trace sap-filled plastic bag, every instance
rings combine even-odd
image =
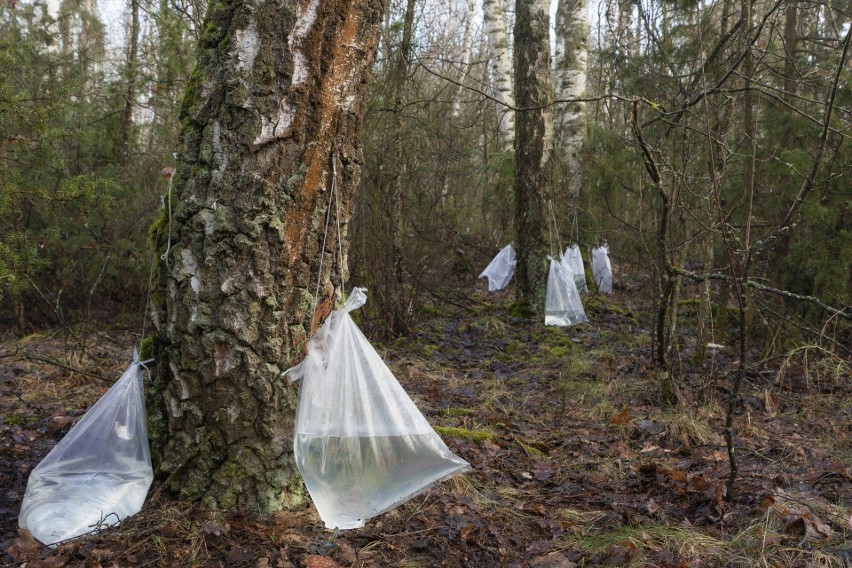
[[[608,247],[607,245],[603,245],[592,249],[592,272],[594,280],[599,292],[608,294],[612,292],[612,273]]]
[[[356,287],[341,310],[333,312],[309,343],[305,360],[289,373],[291,380],[302,380],[294,444],[296,463],[320,516],[328,528],[348,529],[362,527],[367,519],[392,509],[418,494],[430,485],[470,468],[469,464],[452,453],[428,423],[349,315],[366,302],[365,291]]]
[[[134,360],[120,378],[31,472],[19,515],[19,525],[29,530],[33,537],[45,544],[53,544],[109,526],[137,513],[141,509],[153,478],[147,434],[143,390],[142,367],[135,352]]]
[[[478,278],[488,277],[489,292],[499,291],[506,287],[513,276],[516,265],[516,255],[511,243],[499,252],[480,275]]]
[[[586,283],[584,266],[579,246],[575,243],[567,248],[562,258],[562,264],[568,268],[573,275],[576,287],[580,293],[588,293],[588,288]]]
[[[572,274],[566,272],[561,263],[548,256],[550,263],[550,268],[548,276],[545,311],[545,325],[566,326],[587,322],[587,318],[578,292]]]

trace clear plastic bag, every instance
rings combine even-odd
[[[348,529],[363,527],[365,520],[394,508],[425,490],[429,485],[470,469],[469,464],[451,452],[423,416],[351,318],[349,312],[362,306],[366,300],[365,291],[356,287],[341,310],[333,312],[310,342],[305,360],[289,372],[290,380],[302,380],[294,444],[296,463],[320,516],[328,528]]]
[[[513,276],[516,265],[516,255],[511,243],[499,252],[480,275],[478,278],[488,277],[489,291],[492,292],[501,290],[507,286]]]
[[[593,248],[592,253],[592,272],[595,283],[599,292],[608,294],[612,292],[612,276],[611,263],[609,257],[609,253],[608,246],[605,244],[601,246]]]
[[[572,275],[565,270],[561,263],[548,256],[550,263],[547,285],[545,313],[545,325],[568,326],[583,323],[588,321]]]
[[[588,293],[588,288],[586,283],[584,266],[579,246],[575,243],[567,248],[563,256],[562,261],[563,265],[569,267],[574,279],[576,287],[580,293]]]
[[[33,537],[45,544],[53,544],[118,523],[141,510],[153,477],[147,434],[143,388],[142,367],[134,351],[134,360],[119,379],[31,472],[19,515],[19,525],[29,530]]]

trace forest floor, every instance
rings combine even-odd
[[[710,350],[705,361],[695,364],[696,341],[689,331],[690,314],[684,313],[676,361],[679,404],[667,407],[659,401],[659,373],[651,366],[650,309],[629,303],[624,289],[609,297],[588,297],[585,302],[591,324],[558,329],[508,316],[511,293],[476,294],[421,319],[412,335],[376,348],[449,447],[472,465],[472,472],[441,484],[355,531],[327,532],[313,508],[267,516],[212,511],[170,499],[155,483],[142,512],[116,527],[48,549],[18,531],[17,516],[29,472],[127,365],[134,334],[119,328],[97,333],[85,357],[74,357],[68,338],[59,332],[16,338],[6,335],[0,343],[0,512],[0,564],[32,567],[219,566],[335,568],[353,566],[567,568],[577,566],[852,566],[852,394],[848,361],[840,361],[813,347],[751,364],[734,424],[740,471],[732,501],[725,498],[729,464],[723,432],[728,393],[737,362],[730,346]]]

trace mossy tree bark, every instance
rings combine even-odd
[[[301,502],[301,485],[292,456],[295,391],[287,387],[281,372],[300,360],[305,342],[334,307],[346,279],[346,237],[352,197],[358,182],[362,160],[360,142],[367,76],[374,56],[385,0],[219,0],[209,5],[198,50],[198,61],[183,99],[181,143],[171,197],[172,221],[160,220],[157,243],[169,245],[161,265],[154,317],[158,330],[158,373],[149,393],[150,431],[157,468],[180,498],[203,501],[209,507],[263,511],[279,510]]]
[[[514,87],[517,106],[515,140],[515,210],[516,240],[518,259],[516,274],[518,306],[527,313],[543,314],[545,301],[548,267],[549,237],[545,232],[547,203],[552,193],[554,133],[552,102],[553,98],[549,42],[549,2],[545,0],[517,0],[516,7],[514,66]]]

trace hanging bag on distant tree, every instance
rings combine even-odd
[[[581,253],[579,246],[575,243],[567,248],[562,259],[563,264],[569,267],[574,279],[576,287],[580,293],[587,294],[588,288],[585,277],[585,271]]]
[[[469,464],[451,452],[423,416],[349,315],[367,301],[364,289],[355,288],[341,310],[334,311],[309,343],[305,360],[289,372],[290,380],[302,380],[296,423],[294,450],[297,465],[317,509],[327,528],[348,529],[362,527],[367,519],[392,509],[418,494],[432,484],[469,469]]]
[[[545,314],[545,325],[562,326],[568,326],[583,323],[588,321],[572,275],[565,270],[561,263],[548,256],[550,267],[547,283]]]
[[[605,244],[598,247],[593,248],[592,253],[592,266],[593,278],[599,292],[607,294],[612,293],[612,276],[611,263],[609,257],[609,253],[608,246]]]
[[[53,544],[116,524],[141,510],[153,477],[148,441],[141,365],[134,350],[134,360],[119,379],[31,472],[19,515],[19,525],[29,530],[33,537],[45,544]]]
[[[512,278],[516,265],[516,255],[511,243],[500,251],[478,277],[479,278],[488,277],[489,292],[499,291],[506,287]]]

